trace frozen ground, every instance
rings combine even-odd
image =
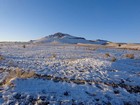
[[[0,62],[0,67],[1,69],[0,74],[1,82],[3,81],[10,69],[11,70],[15,70],[17,67],[25,71],[36,71],[34,72],[40,76],[27,79],[15,79],[11,82],[14,84],[14,87],[6,86],[0,86],[0,103],[4,105],[16,105],[34,104],[38,105],[44,102],[44,104],[65,105],[69,105],[73,104],[80,105],[95,105],[93,104],[102,105],[140,105],[140,51],[136,50],[130,50],[107,48],[99,45],[86,47],[86,46],[71,45],[43,44],[30,44],[24,43],[25,45],[24,47],[22,43],[0,43],[0,55],[2,56]],[[131,59],[124,56],[127,54],[134,54],[134,59]],[[48,77],[49,75],[50,79],[43,78]],[[43,97],[44,99],[40,98]]]

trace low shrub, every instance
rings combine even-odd
[[[93,48],[90,47],[86,48],[86,50],[90,50],[93,51],[97,50],[97,48]]]
[[[110,55],[111,54],[107,53],[106,52],[105,57],[110,57]]]
[[[26,48],[26,45],[21,46],[24,48]]]
[[[58,56],[54,53],[52,54],[51,54],[50,58],[56,58]]]
[[[112,57],[111,61],[114,62],[117,60],[115,57]]]
[[[118,44],[118,47],[121,47],[121,44]]]
[[[125,57],[132,59],[134,59],[134,54],[126,54]]]
[[[0,61],[3,60],[5,60],[5,57],[2,55],[0,55]]]

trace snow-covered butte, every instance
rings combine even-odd
[[[86,40],[86,39],[82,37],[78,37],[63,33],[57,32],[59,33],[56,33],[52,35],[47,36],[36,40],[32,40],[29,42],[38,43],[54,43],[69,44],[76,44],[80,43],[89,44],[104,44],[108,43],[108,41],[102,40],[98,40],[94,41],[90,40]]]

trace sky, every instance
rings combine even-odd
[[[0,0],[0,41],[27,41],[40,38],[54,33],[59,32],[70,34],[74,36],[78,36],[86,38],[91,40],[102,39],[117,42],[140,43],[140,0]]]

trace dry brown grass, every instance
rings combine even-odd
[[[56,58],[57,55],[55,53],[51,55],[53,56],[51,57]]]
[[[117,60],[115,57],[112,57],[111,61],[114,62]]]
[[[85,84],[86,82],[86,80],[75,79],[71,79],[70,81],[76,84]]]
[[[107,53],[106,52],[105,57],[110,57],[110,55],[111,54]]]
[[[0,61],[3,60],[5,60],[5,57],[2,55],[0,55]]]
[[[55,59],[57,56],[58,55],[54,53],[53,52],[49,58],[51,59]]]
[[[33,71],[26,72],[18,68],[15,70],[11,70],[5,79],[3,84],[6,85],[10,85],[12,80],[17,79],[15,78],[20,78],[25,79],[30,78],[35,76],[35,72]]]
[[[134,59],[134,54],[126,54],[125,57],[132,59]]]
[[[94,51],[98,49],[95,47],[87,47],[86,50],[89,50]]]

